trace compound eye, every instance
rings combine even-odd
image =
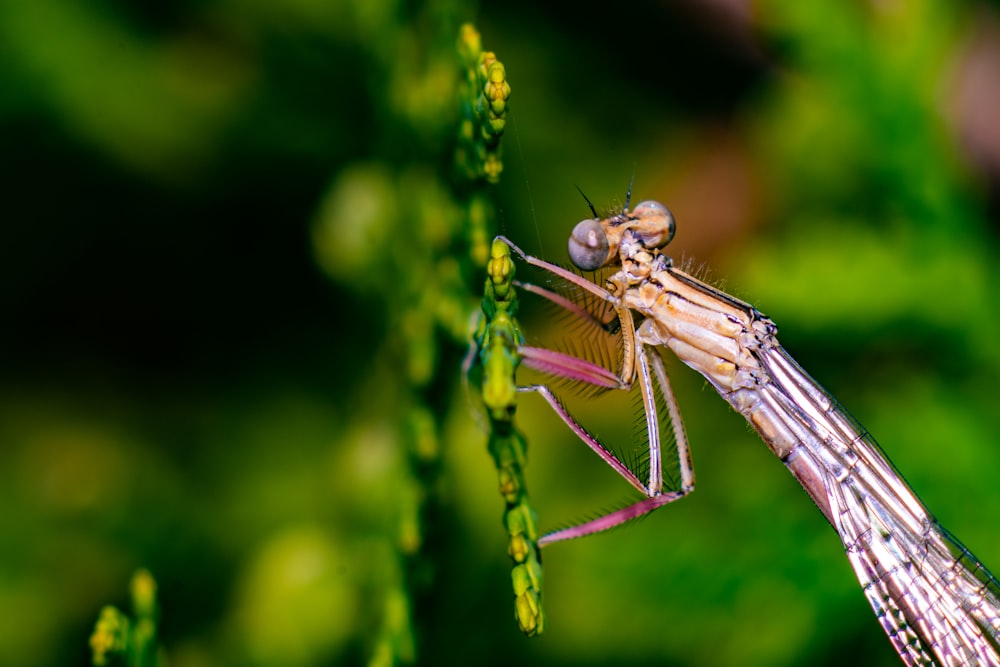
[[[605,264],[608,258],[609,250],[609,242],[599,221],[595,219],[588,219],[582,221],[575,226],[568,241],[568,250],[570,258],[574,265],[582,270],[596,270]]]
[[[632,217],[643,222],[640,233],[643,239],[644,246],[648,248],[658,248],[667,245],[674,237],[676,226],[672,214],[667,207],[657,201],[647,200],[636,205],[632,212]]]

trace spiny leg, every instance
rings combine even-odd
[[[540,296],[572,314],[581,320],[603,330],[608,333],[615,333],[621,329],[620,321],[618,323],[617,311],[613,308],[606,314],[610,316],[604,319],[598,317],[587,309],[568,298],[552,290],[530,283],[515,281],[515,285],[520,289]],[[601,300],[608,302],[607,298]]]
[[[621,330],[623,336],[624,356],[623,363],[619,372],[614,372],[601,365],[571,354],[548,349],[530,346],[521,346],[519,350],[526,366],[544,373],[557,375],[607,389],[629,389],[634,375],[634,366],[626,352],[635,336],[626,333],[622,326],[623,318],[629,330],[632,326],[631,312],[614,304],[610,312],[613,316],[607,321],[600,319],[588,310],[564,296],[546,288],[527,283],[517,283],[520,288],[540,296],[566,311],[583,322],[599,328],[606,333],[611,334]],[[611,327],[610,322],[616,322],[618,326]],[[625,310],[623,314],[617,314],[620,309]]]
[[[550,544],[602,532],[623,524],[633,519],[638,518],[685,496],[687,492],[670,492],[646,498],[624,508],[609,513],[585,523],[549,533],[539,538],[538,544],[541,549]]]
[[[540,372],[608,389],[623,389],[628,390],[629,386],[623,383],[617,374],[600,365],[572,355],[544,348],[528,346],[520,346],[519,351],[524,365]]]
[[[644,485],[617,457],[577,422],[546,386],[540,385],[522,388],[523,391],[534,391],[541,394],[576,435],[627,481],[648,497],[635,503],[587,522],[545,535],[537,541],[540,547],[560,541],[584,536],[607,530],[644,515],[685,496],[694,489],[694,475],[687,441],[680,412],[661,358],[657,353],[648,353],[641,342],[637,347],[639,381],[647,420],[650,451],[650,475],[648,485]],[[662,466],[659,427],[653,387],[654,378],[664,399],[676,443],[681,477],[681,488],[677,491],[662,493]]]
[[[619,299],[604,289],[592,283],[572,272],[557,265],[527,254],[516,245],[504,236],[500,235],[495,237],[508,245],[511,249],[527,263],[549,272],[603,299],[616,304],[619,303]]]
[[[694,469],[689,446],[680,410],[661,356],[654,352],[650,357],[655,375],[659,385],[673,430],[674,441],[676,446],[681,477],[681,492],[686,493],[694,489],[695,481]]]
[[[555,275],[611,304],[617,316],[623,337],[622,342],[623,363],[618,375],[620,388],[629,389],[635,377],[636,343],[632,312],[622,304],[620,299],[607,290],[566,269],[536,257],[527,254],[507,238],[498,235],[495,240],[499,240],[507,245],[527,263]],[[578,305],[543,288],[539,288],[533,292],[549,299],[554,303],[578,315],[583,311]],[[531,361],[526,356],[525,363],[531,367]],[[549,295],[559,297],[553,299]]]
[[[519,349],[523,365],[547,374],[610,389],[630,389],[634,371],[634,339],[635,333],[631,311],[625,308],[607,291],[560,267],[528,255],[504,237],[497,237],[515,251],[528,263],[555,274],[611,303],[614,307],[622,327],[625,349],[623,368],[616,374],[601,366],[575,356],[543,348],[522,345]],[[539,393],[578,437],[633,486],[642,493],[650,495],[642,482],[609,450],[576,421],[561,402],[547,386],[541,384],[518,388],[518,391]],[[538,288],[532,291],[583,319],[593,319],[593,315],[570,300],[544,288]]]
[[[631,375],[637,373],[640,384],[644,411],[647,417],[650,458],[649,484],[644,484],[620,459],[580,424],[547,386],[538,384],[517,389],[539,393],[574,433],[606,463],[634,487],[647,497],[638,502],[585,523],[543,536],[539,541],[540,546],[606,530],[652,511],[682,497],[692,490],[694,477],[680,413],[660,356],[647,351],[645,345],[635,341],[631,359],[626,357],[623,364]],[[520,347],[524,365],[551,375],[606,388],[629,390],[631,383],[601,366],[568,354],[535,347]],[[659,425],[655,397],[654,381],[658,385],[665,402],[677,445],[682,486],[678,492],[662,493],[663,477]],[[605,291],[602,297],[612,303],[624,324],[622,335],[634,341],[636,336],[631,311],[621,306],[613,296]],[[543,288],[534,292],[548,299],[550,294],[557,297],[550,300],[575,314],[584,319],[594,316],[570,301]],[[538,259],[536,266],[547,270],[549,264]]]
[[[648,355],[644,345],[638,344],[636,348],[636,354],[638,361],[638,375],[639,383],[647,425],[649,451],[650,455],[649,468],[649,480],[647,488],[647,495],[656,496],[662,492],[662,463],[660,442],[659,419],[656,408],[652,377],[650,373]]]
[[[609,450],[580,424],[545,385],[534,385],[525,387],[519,387],[519,391],[539,393],[573,432],[623,478],[647,497],[626,507],[606,514],[584,523],[544,535],[537,541],[540,547],[557,542],[584,536],[607,530],[644,515],[683,497],[693,489],[693,476],[684,474],[685,460],[681,459],[682,478],[686,477],[691,484],[685,483],[680,490],[665,493],[651,490],[624,464]],[[662,469],[657,461],[655,474],[651,471],[651,479],[659,479],[662,487]],[[680,427],[675,425],[675,438],[677,432]],[[678,440],[683,440],[682,434]]]
[[[555,412],[574,433],[606,463],[634,487],[646,496],[651,495],[644,483],[610,450],[596,438],[574,418],[552,391],[545,385],[538,384],[518,388],[518,392],[534,392],[542,396]]]
[[[662,462],[659,438],[659,426],[647,356],[643,346],[636,341],[632,312],[612,293],[557,265],[529,255],[503,236],[497,236],[527,263],[549,272],[593,294],[612,305],[619,321],[623,337],[623,364],[617,376],[619,384],[615,386],[607,370],[595,364],[558,352],[527,347],[522,348],[523,360],[526,366],[554,375],[603,387],[629,390],[638,370],[644,409],[648,424],[650,460],[649,486],[638,488],[648,496],[658,496],[662,490]],[[603,327],[604,323],[570,300],[545,288],[531,286],[530,290],[581,318],[595,323]],[[574,426],[575,421],[553,395],[550,404],[564,420],[588,445],[611,465],[615,467],[607,457],[614,455],[593,437],[584,438]],[[659,363],[660,381],[665,401],[671,409],[670,415],[676,436],[678,429],[683,440],[683,428],[674,397],[662,368],[662,360],[654,354]],[[631,185],[627,197],[631,196]]]

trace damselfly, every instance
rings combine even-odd
[[[656,201],[643,201],[629,211],[628,196],[622,213],[601,219],[591,205],[594,218],[579,222],[568,239],[572,264],[585,272],[611,266],[613,272],[600,287],[573,272],[527,254],[503,238],[523,260],[610,304],[620,324],[624,356],[617,373],[572,355],[538,348],[521,348],[525,364],[555,376],[607,388],[629,389],[638,382],[649,427],[649,477],[643,482],[607,448],[583,428],[544,385],[523,388],[542,394],[571,430],[647,498],[630,507],[541,538],[541,545],[604,530],[678,499],[693,489],[694,476],[676,404],[657,347],[666,346],[683,362],[703,375],[721,396],[747,420],[803,487],[838,533],[861,586],[896,651],[907,664],[1000,665],[1000,585],[981,562],[935,520],[886,457],[870,434],[812,379],[778,343],[775,324],[755,308],[676,269],[662,249],[674,237],[674,219],[666,207]],[[661,391],[674,426],[682,480],[679,490],[664,492],[654,388]],[[538,289],[534,290],[569,309],[580,307],[558,295]]]

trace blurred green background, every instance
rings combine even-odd
[[[159,582],[162,642],[171,666],[392,664],[415,654],[420,665],[713,665],[898,664],[831,530],[792,478],[704,382],[684,367],[672,367],[700,481],[695,494],[633,526],[545,550],[546,634],[529,641],[514,623],[496,474],[459,379],[463,328],[481,296],[482,274],[466,255],[461,201],[447,174],[457,109],[457,26],[471,19],[505,65],[513,90],[494,225],[530,252],[565,262],[565,235],[587,212],[575,184],[600,206],[621,200],[634,172],[636,197],[665,201],[679,221],[674,256],[775,319],[789,351],[870,429],[933,512],[985,562],[1000,568],[1000,417],[993,391],[1000,366],[997,241],[1000,116],[1000,17],[995,3],[938,0],[792,3],[727,0],[568,5],[344,0],[65,3],[37,0],[0,3],[0,106],[5,164],[0,214],[0,531],[0,665],[89,665],[87,640],[102,604],[127,605],[127,581],[136,567],[148,566]],[[531,444],[527,480],[544,529],[558,527],[628,498],[627,487],[577,442],[539,399],[526,396],[517,417]],[[609,442],[631,438],[633,416],[594,403],[589,421]],[[524,329],[543,335],[547,322],[525,318]]]

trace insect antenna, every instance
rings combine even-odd
[[[587,203],[595,219],[599,219],[600,217],[597,212],[594,206],[587,196],[584,193],[581,188],[577,185],[575,186],[578,191],[583,197]]]

